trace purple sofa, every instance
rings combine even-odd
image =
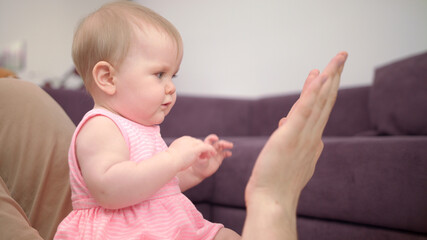
[[[319,160],[314,176],[302,193],[298,209],[298,230],[300,239],[427,239],[427,52],[376,69],[373,85],[343,89],[339,91],[336,104],[324,133],[324,151]],[[185,135],[204,137],[213,132],[235,144],[232,157],[225,161],[218,172],[198,186],[184,193],[192,200],[207,219],[220,223],[241,233],[245,217],[244,190],[257,156],[269,136],[276,127],[279,119],[286,114],[299,95],[291,94],[253,99],[206,98],[191,96],[178,96],[177,104],[162,125],[162,134],[168,144],[177,137]],[[59,90],[45,89],[62,106],[76,124],[92,105],[92,99],[83,91]]]

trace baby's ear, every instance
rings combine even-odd
[[[94,67],[92,73],[94,81],[98,88],[105,93],[109,95],[113,95],[116,91],[116,87],[114,79],[115,77],[115,70],[113,66],[109,63],[105,61],[99,61]]]

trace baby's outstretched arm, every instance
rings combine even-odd
[[[98,116],[89,120],[81,130],[77,137],[76,144],[76,152],[82,174],[89,190],[94,198],[102,207],[114,209],[126,207],[140,202],[146,199],[158,190],[173,178],[179,172],[193,164],[193,162],[200,158],[205,158],[215,154],[215,150],[212,146],[201,141],[190,137],[183,137],[175,140],[167,150],[157,154],[150,158],[140,162],[129,161],[129,151],[124,139],[116,125],[108,118],[102,116]]]
[[[206,178],[210,176],[216,172],[222,163],[224,159],[232,155],[231,149],[233,148],[233,143],[224,140],[220,140],[217,135],[211,134],[205,138],[204,142],[212,146],[215,150],[215,154],[209,158],[205,158],[197,160],[190,167],[183,171],[178,174],[180,181],[180,187],[183,192],[197,185],[201,182]]]

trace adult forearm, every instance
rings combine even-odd
[[[290,240],[297,240],[296,217],[296,205],[292,204],[287,204],[283,202],[279,202],[260,197],[259,199],[252,198],[251,203],[247,204],[247,214],[243,232],[242,239],[247,240],[253,239]]]

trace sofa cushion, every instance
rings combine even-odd
[[[421,234],[393,229],[382,228],[378,227],[368,226],[361,224],[353,224],[337,221],[330,221],[323,219],[299,217],[297,220],[298,238],[300,240],[343,240],[341,239],[350,240],[377,240],[381,239],[396,240],[426,240],[426,236]]]
[[[389,135],[427,135],[427,129],[427,52],[378,68],[375,72],[375,78],[371,92],[370,107],[372,121],[380,134]]]
[[[395,137],[324,137],[325,148],[317,165],[315,174],[302,193],[298,209],[299,218],[316,219],[331,223],[345,223],[349,225],[367,226],[371,229],[391,229],[412,234],[427,234],[425,223],[427,219],[427,193],[424,189],[427,182],[427,163],[424,157],[427,153],[427,149],[422,147],[427,145],[427,137],[393,136]],[[234,142],[233,156],[225,160],[217,172],[210,178],[184,193],[197,205],[208,205],[209,207],[200,208],[204,216],[215,222],[220,222],[237,231],[241,232],[245,211],[244,191],[257,157],[268,137],[231,137],[225,139]],[[167,144],[173,139],[166,139]]]
[[[391,229],[400,229],[404,231],[427,234],[427,193],[426,189],[427,179],[427,147],[427,136],[392,136],[390,137],[332,137],[324,138],[324,150],[319,160],[313,177],[301,194],[298,210],[299,215],[313,218],[330,220]]]

